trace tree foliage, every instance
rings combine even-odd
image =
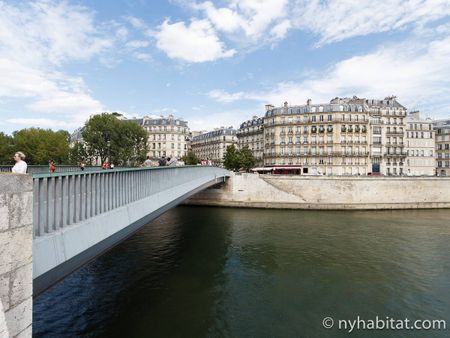
[[[82,136],[86,144],[86,151],[88,156],[94,158],[99,158],[101,162],[108,160],[116,165],[130,165],[132,166],[140,164],[145,159],[147,150],[147,132],[142,127],[131,121],[121,120],[117,118],[117,114],[102,113],[102,114],[91,117],[86,123],[83,131]]]
[[[91,162],[91,160],[88,155],[87,152],[86,148],[83,142],[78,142],[77,140],[71,147],[69,153],[69,163],[74,165],[78,165],[81,162]]]
[[[197,156],[193,151],[188,151],[188,152],[184,157],[183,155],[182,162],[183,160],[186,165],[197,165],[199,162],[200,164],[200,160]]]
[[[0,164],[9,164],[13,163],[13,154],[14,150],[13,139],[11,136],[7,135],[2,132],[0,132]]]
[[[238,159],[240,167],[248,171],[255,166],[256,162],[256,160],[253,155],[251,151],[248,147],[249,146],[244,146],[238,153]]]
[[[58,164],[68,163],[69,151],[69,132],[61,130],[56,132],[49,129],[33,128],[28,128],[13,132],[13,152],[20,151],[26,155],[26,160],[28,164],[37,165],[41,165],[48,164],[48,160],[53,160]]]
[[[246,146],[241,149],[242,150],[237,150],[234,145],[227,146],[226,152],[224,156],[224,165],[226,169],[230,170],[237,171],[242,168],[247,171],[255,166],[256,161],[250,149]]]
[[[224,156],[224,165],[226,169],[236,171],[240,169],[239,153],[235,146],[234,145],[227,146],[226,152]]]

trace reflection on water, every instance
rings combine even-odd
[[[322,328],[322,318],[346,319],[382,317],[420,319],[446,319],[450,328],[450,210],[378,211],[303,211],[181,207],[170,211],[146,226],[132,237],[67,278],[34,301],[34,337],[90,336],[121,337],[320,337],[345,336],[347,332]],[[386,331],[359,331],[356,336],[365,334],[400,337],[412,332]],[[423,337],[448,336],[448,331],[427,331]]]

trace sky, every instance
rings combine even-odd
[[[130,118],[148,115],[172,115],[187,120],[191,130],[208,130],[218,127],[237,126],[253,116],[264,116],[264,104],[282,105],[286,101],[291,105],[305,104],[308,97],[315,103],[329,102],[334,97],[354,96],[379,99],[393,95],[410,110],[420,110],[425,118],[450,118],[450,0],[357,0],[240,0],[218,1],[165,0],[27,1],[0,1],[0,130],[9,134],[16,130],[31,127],[73,130],[81,126],[94,113],[117,111]]]

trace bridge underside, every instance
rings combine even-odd
[[[33,293],[35,297],[48,288],[89,261],[105,252],[134,233],[142,227],[171,208],[179,204],[189,197],[202,190],[224,181],[225,177],[219,177],[212,179],[210,177],[193,180],[179,186],[173,187],[145,198],[59,230],[49,234],[35,238],[33,245]]]

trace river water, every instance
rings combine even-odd
[[[85,266],[34,300],[33,327],[35,337],[261,337],[325,337],[346,336],[348,331],[338,328],[338,320],[377,319],[446,320],[447,330],[386,330],[382,331],[354,330],[352,336],[407,337],[450,337],[450,210],[376,211],[301,211],[192,207],[183,206],[171,210],[110,251]],[[335,325],[330,330],[323,327],[324,317],[332,317]]]

